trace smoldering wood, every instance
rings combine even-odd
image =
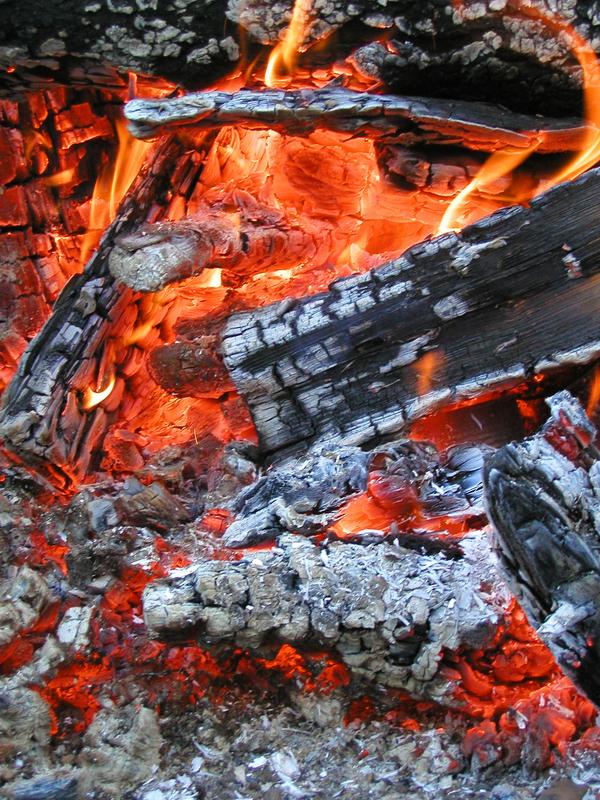
[[[103,435],[110,420],[103,408],[84,409],[81,403],[81,391],[93,380],[103,353],[106,337],[116,332],[115,321],[128,319],[124,309],[133,306],[136,296],[132,290],[117,284],[108,270],[108,257],[117,236],[138,228],[164,189],[171,170],[182,150],[179,144],[167,138],[157,148],[150,166],[146,166],[124,201],[116,218],[106,231],[97,250],[82,273],[72,278],[61,293],[48,320],[21,358],[17,371],[5,393],[0,412],[0,436],[6,449],[24,462],[63,484],[73,472],[84,474],[99,440]]]
[[[108,257],[108,265],[112,276],[136,291],[147,292],[157,291],[170,284],[198,275],[206,269],[222,269],[225,273],[223,284],[234,285],[252,273],[295,266],[300,258],[309,258],[318,250],[318,241],[298,223],[288,220],[282,212],[262,205],[248,195],[238,192],[238,196],[201,209],[192,216],[177,222],[163,222],[142,225],[137,229],[117,237]]]
[[[179,575],[150,584],[143,593],[144,620],[151,635],[163,638],[194,635],[203,645],[234,645],[262,653],[273,641],[298,646],[334,647],[354,673],[386,686],[401,687],[421,696],[426,695],[453,702],[452,682],[437,673],[443,651],[467,647],[482,647],[491,640],[501,616],[502,596],[483,589],[491,569],[483,536],[466,537],[464,559],[450,561],[443,554],[425,555],[386,542],[363,546],[339,541],[320,547],[305,538],[285,533],[273,550],[251,553],[239,561],[206,561]]]
[[[538,433],[522,442],[514,442],[500,449],[486,461],[484,478],[486,502],[504,575],[539,635],[552,652],[561,668],[596,705],[600,704],[600,454],[593,444],[596,430],[577,401],[565,391],[547,400],[552,415]]]
[[[348,54],[383,31],[389,46],[377,58],[372,54],[361,57],[363,69],[374,68],[397,93],[422,94],[426,87],[435,86],[438,96],[489,99],[541,113],[563,113],[565,108],[579,110],[580,73],[565,41],[526,19],[517,2],[453,4],[452,0],[427,0],[417,5],[409,0],[397,0],[393,3],[316,1],[310,4],[309,20],[301,50],[336,30],[335,55],[329,62]],[[93,4],[84,7],[74,0],[63,0],[51,14],[36,0],[25,4],[10,0],[0,10],[0,65],[17,68],[15,72],[2,71],[0,87],[19,88],[25,83],[43,88],[54,82],[93,81],[100,85],[113,84],[128,70],[172,80],[192,88],[208,84],[237,66],[242,55],[241,38],[270,47],[277,42],[291,18],[292,1],[274,4],[265,0],[250,3],[239,0],[198,1],[185,4],[185,25],[150,2]],[[600,18],[592,0],[577,0],[560,6],[559,15],[591,43],[598,41]],[[308,68],[322,66],[325,57],[316,49],[302,58]],[[558,14],[555,2],[540,0],[535,4],[550,15]]]
[[[138,138],[153,138],[166,132],[191,126],[197,130],[233,125],[260,129],[269,128],[288,134],[307,135],[319,127],[353,135],[363,134],[409,145],[417,143],[456,144],[475,150],[493,151],[507,147],[526,148],[535,145],[540,153],[576,150],[583,140],[587,127],[581,120],[543,118],[519,114],[494,105],[474,102],[364,93],[333,86],[317,89],[248,91],[244,89],[234,93],[216,91],[202,92],[160,99],[137,98],[127,103],[125,113],[131,133]]]
[[[559,186],[533,200],[530,208],[514,207],[502,210],[456,234],[447,234],[409,249],[404,256],[369,272],[335,281],[328,292],[298,300],[289,300],[230,317],[222,333],[222,354],[232,379],[251,411],[263,453],[281,456],[293,446],[362,445],[390,438],[413,420],[439,407],[516,386],[534,375],[549,374],[566,366],[589,363],[600,354],[599,308],[600,302],[600,245],[595,210],[600,198],[600,171],[592,170],[576,181]]]
[[[232,509],[236,516],[223,535],[222,542],[229,547],[246,547],[290,532],[307,536],[321,533],[336,522],[342,507],[349,499],[368,491],[390,509],[390,515],[414,528],[414,514],[418,512],[430,519],[466,513],[473,517],[483,513],[481,502],[482,449],[474,447],[456,447],[449,454],[443,467],[441,457],[433,445],[405,440],[390,443],[369,453],[356,447],[320,447],[303,457],[294,458],[273,467],[239,494]],[[444,550],[439,541],[433,541],[425,534],[411,535],[396,525],[392,532],[370,528],[357,531],[352,538],[354,542],[365,544],[381,541],[385,538],[409,549],[427,547]],[[402,507],[410,520],[402,519]]]

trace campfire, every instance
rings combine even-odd
[[[11,22],[0,99],[0,266],[2,278],[0,333],[0,528],[3,540],[0,600],[0,780],[9,798],[204,798],[395,797],[592,798],[600,791],[600,547],[600,454],[596,424],[600,392],[600,235],[600,78],[595,11],[582,0],[557,15],[551,3],[511,0],[404,5],[236,2],[209,4],[202,22],[192,2],[175,2],[181,30],[162,18],[156,1],[90,6],[50,37],[43,19],[27,33]]]

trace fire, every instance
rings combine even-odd
[[[95,407],[104,401],[112,392],[114,388],[116,380],[115,376],[112,374],[105,388],[99,391],[95,391],[88,387],[84,392],[82,406],[85,410],[89,410]]]
[[[596,55],[589,43],[561,18],[545,12],[541,9],[517,1],[517,12],[506,9],[502,12],[504,16],[512,16],[519,20],[524,17],[541,22],[553,33],[564,36],[569,42],[573,53],[581,67],[583,76],[584,114],[586,125],[583,131],[583,140],[579,151],[549,179],[541,183],[533,193],[512,197],[507,193],[498,197],[503,205],[513,202],[523,203],[563,181],[574,179],[600,160],[600,66]],[[541,141],[537,141],[530,148],[498,151],[489,158],[470,183],[456,195],[446,210],[436,233],[441,234],[461,229],[465,223],[465,218],[473,209],[465,206],[470,196],[483,190],[495,181],[506,178],[538,148]],[[461,11],[465,6],[464,0],[454,0],[454,7]],[[467,221],[474,221],[472,217]]]
[[[265,73],[264,80],[267,87],[274,88],[288,83],[287,79],[293,71],[296,65],[299,49],[303,42],[310,17],[310,13],[312,6],[312,0],[295,0],[291,21],[285,32],[283,40],[274,48],[270,55]]]
[[[116,125],[118,141],[117,155],[114,163],[110,162],[99,171],[90,203],[90,214],[88,230],[84,236],[81,244],[80,259],[82,264],[86,263],[91,253],[97,245],[101,235],[107,226],[115,217],[119,203],[138,174],[150,145],[146,142],[134,139],[129,133],[124,120],[117,120]]]

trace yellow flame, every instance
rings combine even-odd
[[[286,30],[282,41],[276,45],[270,55],[265,73],[264,80],[267,87],[274,88],[278,86],[285,77],[290,75],[296,66],[299,49],[303,42],[310,17],[310,13],[312,5],[312,0],[295,0],[291,21],[289,26]]]
[[[54,187],[64,185],[72,182],[75,175],[75,168],[71,167],[54,174],[43,179],[45,184],[50,187]]]
[[[537,148],[538,143],[530,147],[512,152],[505,150],[496,152],[487,160],[469,184],[456,195],[446,209],[438,228],[437,234],[458,230],[463,227],[459,220],[461,211],[468,197],[476,191],[509,174],[531,154]]]
[[[85,410],[89,410],[95,407],[101,403],[110,395],[114,388],[115,384],[115,376],[113,375],[104,389],[99,391],[95,391],[88,387],[84,392],[82,406]]]
[[[83,238],[81,246],[81,262],[85,263],[96,246],[104,229],[115,217],[119,203],[138,174],[150,144],[133,138],[129,133],[124,120],[117,120],[116,125],[118,140],[118,150],[116,159],[99,172],[90,204],[90,216],[88,230]]]
[[[521,19],[525,17],[540,22],[553,32],[567,36],[572,51],[581,66],[583,75],[584,113],[586,122],[581,147],[571,160],[549,179],[540,185],[533,196],[545,191],[560,182],[576,178],[600,159],[600,66],[593,48],[562,18],[553,16],[539,8],[517,1],[517,11],[504,10],[502,15]],[[459,217],[468,197],[476,191],[509,174],[539,147],[539,141],[524,150],[502,151],[492,154],[471,182],[454,198],[445,211],[437,232],[439,234],[460,228]],[[466,4],[461,0],[454,0],[454,7],[462,11]],[[531,197],[521,197],[518,201],[523,202]]]

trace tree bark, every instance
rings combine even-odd
[[[495,528],[497,545],[505,576],[539,635],[551,650],[561,668],[596,705],[600,705],[600,455],[593,443],[596,431],[577,402],[565,391],[547,400],[551,410],[551,418],[536,435],[519,443],[512,443],[502,448],[489,458],[485,467],[485,493],[490,518]]]
[[[318,443],[357,445],[378,442],[434,408],[512,387],[537,374],[546,374],[566,365],[588,363],[600,354],[600,247],[596,218],[600,194],[600,170],[593,170],[576,181],[559,186],[534,200],[528,209],[515,207],[503,210],[455,235],[451,233],[409,249],[404,256],[370,272],[335,281],[328,292],[299,300],[290,300],[230,317],[221,336],[224,361],[237,388],[250,407],[264,453],[279,454],[296,445],[304,447]]]

